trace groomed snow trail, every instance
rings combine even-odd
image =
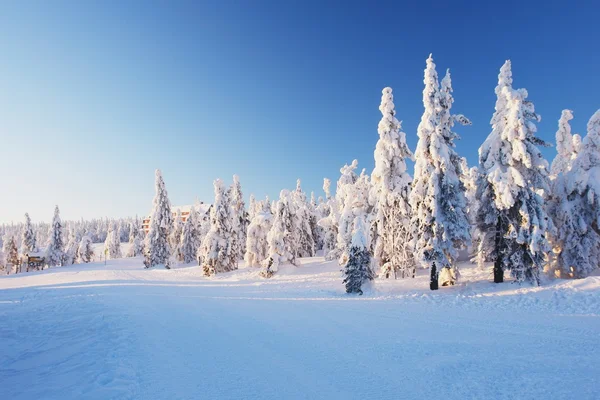
[[[139,260],[117,260],[107,265],[93,264],[0,278],[0,391],[2,399],[383,399],[414,398],[478,399],[483,398],[514,399],[598,399],[596,376],[600,366],[598,344],[600,329],[600,277],[592,277],[579,281],[554,281],[539,289],[511,284],[495,285],[485,282],[485,275],[474,268],[464,268],[463,284],[431,294],[427,291],[425,275],[413,280],[379,282],[362,297],[344,295],[337,266],[316,258],[298,268],[286,267],[272,280],[259,279],[255,270],[243,269],[211,279],[202,278],[197,266],[167,271],[149,271],[141,269]]]

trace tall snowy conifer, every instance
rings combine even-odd
[[[198,213],[192,208],[183,226],[180,242],[179,253],[179,260],[186,264],[190,263],[196,259],[197,249],[197,237],[198,233],[196,230],[197,225],[195,220]]]
[[[293,230],[294,232],[294,222],[292,201],[290,192],[287,190],[280,191],[280,198],[277,203],[272,226],[267,236],[268,250],[268,257],[263,263],[263,269],[260,274],[267,278],[271,276],[278,271],[279,265],[288,262],[296,266],[296,255],[297,243],[294,243]]]
[[[248,267],[260,267],[264,261],[268,258],[268,252],[269,248],[267,240],[267,236],[271,228],[272,224],[273,216],[270,209],[270,201],[268,200],[255,203],[254,216],[248,228],[247,236],[245,260]]]
[[[481,263],[487,259],[494,261],[494,282],[502,282],[504,271],[509,270],[518,283],[526,280],[537,285],[540,281],[540,273],[549,251],[548,232],[552,225],[544,209],[544,195],[548,195],[548,164],[537,147],[546,145],[543,141],[535,136],[536,130],[535,122],[539,122],[540,118],[535,112],[533,104],[526,100],[528,92],[524,89],[513,90],[510,60],[501,67],[497,89],[496,111],[491,119],[492,131],[479,150],[480,172],[477,193],[479,208],[477,212],[477,225],[479,244],[479,259]]]
[[[230,202],[228,197],[229,191],[225,189],[221,180],[217,179],[214,183],[215,200],[211,210],[210,221],[210,229],[203,241],[200,252],[203,271],[206,276],[210,276],[219,273],[228,272],[237,268],[237,255],[234,251],[234,233],[232,230],[232,223]]]
[[[293,222],[294,228],[292,233],[294,242],[298,243],[296,257],[313,257],[315,253],[315,244],[310,223],[310,219],[311,215],[309,206],[306,196],[301,187],[301,180],[298,178],[296,189],[292,194],[292,200],[294,204]]]
[[[458,136],[452,130],[455,121],[469,123],[462,115],[452,115],[450,111],[453,103],[451,82],[449,72],[444,79],[440,93],[435,65],[430,54],[425,71],[423,101],[425,110],[418,128],[419,139],[415,156],[416,160],[414,181],[410,195],[410,204],[412,208],[412,226],[414,230],[414,242],[417,260],[424,267],[430,268],[430,289],[434,290],[438,289],[438,277],[441,271],[445,276],[456,277],[458,272],[455,262],[459,250],[467,246],[470,239],[469,226],[465,210],[466,204],[463,185],[460,180],[460,159],[454,149],[454,141]],[[441,283],[454,284],[453,280]],[[442,271],[445,267],[452,271]]]
[[[155,173],[155,196],[153,202],[153,208],[150,219],[150,225],[145,244],[145,256],[144,263],[146,268],[151,268],[157,266],[161,266],[169,269],[170,265],[171,251],[169,239],[173,225],[173,216],[171,210],[171,206],[161,171],[157,169]]]
[[[336,248],[337,232],[338,228],[337,223],[337,205],[335,200],[331,196],[330,190],[331,182],[329,178],[324,178],[323,189],[326,195],[326,201],[321,205],[320,210],[321,217],[317,222],[318,226],[323,230],[323,254],[326,258],[331,259],[327,256]]]
[[[371,194],[375,208],[374,212],[375,216],[374,221],[376,237],[374,248],[374,257],[381,270],[381,276],[386,277],[395,276],[399,273],[403,277],[414,276],[414,257],[409,245],[412,233],[409,228],[411,212],[408,200],[410,189],[411,178],[407,171],[405,159],[413,159],[413,155],[406,143],[405,134],[401,129],[401,122],[395,118],[396,113],[391,88],[387,87],[382,90],[381,103],[378,110],[383,114],[378,126],[379,139],[374,153],[375,165],[372,175],[372,187]]]
[[[571,110],[566,109],[562,111],[558,124],[558,129],[556,133],[556,146],[557,154],[552,163],[551,168],[551,175],[555,178],[558,174],[567,172],[571,169],[571,165],[577,154],[575,150],[575,145],[573,136],[571,133],[571,127],[569,121],[573,119],[573,115]]]
[[[233,182],[231,190],[231,202],[232,228],[236,239],[234,251],[236,255],[236,260],[244,258],[246,242],[246,236],[248,224],[248,216],[246,211],[240,182],[238,175],[233,175]]]
[[[179,258],[179,247],[184,223],[183,221],[181,209],[177,208],[175,212],[173,223],[173,228],[169,239],[171,247],[172,254]]]
[[[120,245],[120,234],[119,230],[114,222],[110,224],[104,247],[105,254],[108,259],[117,259],[122,257]]]
[[[553,186],[554,192],[550,210],[557,224],[557,237],[555,238],[556,268],[563,277],[584,278],[600,266],[600,126],[600,109],[590,119],[587,126],[587,134],[583,142],[583,146],[573,162],[572,167],[569,171],[561,173],[557,176]]]
[[[22,253],[25,254],[37,251],[36,241],[36,237],[31,221],[30,217],[27,212],[25,215],[25,224],[23,228],[22,237]]]
[[[53,220],[50,226],[49,233],[48,244],[46,252],[46,262],[48,266],[60,266],[63,259],[64,253],[64,244],[62,224],[60,217],[60,213],[57,205],[55,208]]]

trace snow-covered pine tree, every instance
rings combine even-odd
[[[294,238],[294,242],[297,243],[296,251],[296,257],[313,257],[315,253],[315,244],[310,223],[310,217],[311,215],[309,205],[306,196],[301,187],[301,180],[297,178],[297,183],[296,190],[292,194],[292,200],[294,208],[293,219],[293,230],[292,234]]]
[[[63,265],[70,265],[76,262],[78,258],[78,251],[81,238],[81,234],[78,228],[72,225],[71,224],[69,231],[69,236],[67,244],[64,255]]]
[[[234,252],[233,242],[235,238],[232,229],[231,207],[228,197],[228,190],[225,189],[221,180],[218,179],[214,181],[215,200],[211,210],[210,221],[210,229],[205,237],[201,246],[200,252],[203,271],[206,276],[210,276],[219,273],[228,272],[237,268],[237,256]]]
[[[309,205],[309,211],[310,215],[309,219],[309,223],[312,235],[314,240],[315,246],[315,252],[323,249],[324,238],[323,237],[323,230],[318,224],[318,222],[321,218],[318,205],[315,196],[314,192],[311,192],[311,197]]]
[[[252,221],[257,211],[257,203],[254,194],[251,194],[249,198],[248,215],[248,220],[250,224]]]
[[[173,222],[173,228],[169,240],[171,246],[172,254],[178,259],[180,258],[179,251],[179,247],[184,224],[181,210],[177,207],[175,214]]]
[[[64,256],[64,244],[62,228],[62,223],[60,218],[60,214],[58,206],[55,207],[53,220],[49,229],[47,250],[46,251],[46,262],[48,266],[60,266]]]
[[[293,206],[290,192],[287,190],[280,191],[280,198],[277,203],[272,226],[267,236],[268,248],[268,257],[263,263],[263,268],[261,275],[267,278],[272,276],[279,269],[279,265],[288,262],[296,266],[296,255],[297,243],[294,243],[293,231],[294,229]]]
[[[127,253],[127,257],[136,257],[144,254],[144,244],[143,231],[139,223],[137,217],[135,221],[131,222],[129,236],[129,242],[130,246]]]
[[[460,159],[454,149],[454,139],[459,137],[451,130],[455,121],[468,123],[462,115],[452,115],[450,111],[453,102],[450,76],[447,72],[440,91],[434,62],[430,54],[425,71],[423,98],[424,112],[418,128],[418,141],[416,153],[415,175],[409,199],[412,210],[412,226],[414,230],[414,242],[417,260],[422,266],[430,269],[430,290],[437,290],[439,273],[449,277],[457,277],[458,271],[455,262],[458,250],[467,246],[470,240],[469,225],[465,211],[466,203],[463,185],[460,181]],[[453,279],[442,284],[453,284]],[[447,268],[451,271],[442,271]]]
[[[320,206],[320,213],[321,217],[317,223],[323,232],[323,254],[327,259],[331,259],[328,255],[335,249],[337,238],[337,205],[335,199],[331,197],[330,189],[331,183],[330,179],[324,177],[323,189],[326,195],[326,201]]]
[[[343,282],[345,285],[347,293],[355,293],[363,295],[362,286],[369,281],[373,280],[374,274],[371,268],[371,255],[368,248],[368,238],[367,240],[368,230],[365,221],[365,215],[360,216],[356,216],[354,222],[352,240],[348,258],[343,270],[344,278]]]
[[[556,138],[556,146],[557,154],[551,165],[551,176],[555,178],[558,174],[567,172],[571,169],[571,165],[577,154],[574,148],[574,142],[569,121],[573,119],[573,115],[571,110],[566,109],[562,111],[558,124],[558,129],[555,136]]]
[[[247,231],[247,236],[245,260],[248,267],[260,267],[267,258],[269,248],[267,240],[267,237],[272,225],[273,216],[270,209],[270,202],[267,197],[266,201],[262,201],[255,204],[254,217],[251,221]]]
[[[169,238],[173,224],[173,218],[170,204],[161,171],[157,169],[155,173],[155,196],[153,202],[153,209],[151,214],[149,231],[146,237],[145,250],[145,258],[144,263],[146,268],[158,266],[162,266],[168,269],[170,268],[171,249],[169,243]]]
[[[245,254],[246,238],[246,234],[248,226],[248,216],[246,211],[240,182],[238,175],[233,175],[233,183],[231,189],[231,197],[230,201],[231,205],[232,227],[236,240],[234,241],[235,247],[233,250],[236,256],[236,260],[243,258]]]
[[[79,262],[84,263],[88,263],[92,261],[94,254],[92,244],[92,240],[88,234],[84,234],[79,244],[78,251]]]
[[[342,261],[344,252],[346,252],[351,241],[354,218],[350,201],[345,201],[353,199],[350,194],[354,190],[353,186],[359,178],[355,171],[358,165],[358,161],[354,160],[350,165],[344,165],[340,170],[341,175],[337,183],[335,202],[331,207],[332,211],[330,215],[331,219],[331,224],[337,233],[335,248],[326,255],[327,260],[337,259]]]
[[[556,268],[563,277],[570,276],[576,278],[582,278],[588,276],[591,272],[600,267],[600,209],[598,205],[600,201],[600,109],[590,119],[587,126],[587,135],[583,141],[583,145],[570,170],[559,174],[554,181],[553,190],[553,199],[550,210],[558,224],[555,238]]]
[[[192,208],[184,224],[181,236],[179,252],[180,261],[186,264],[190,263],[196,259],[196,255],[198,250],[197,245],[198,247],[197,237],[198,233],[196,230],[197,225],[195,220],[197,216],[197,212]]]
[[[10,267],[8,266],[14,267],[16,272],[19,272],[19,255],[18,250],[14,236],[10,235],[5,237],[3,243],[3,248],[2,252],[4,253],[4,260],[5,268]]]
[[[120,245],[120,235],[119,230],[114,222],[109,226],[108,233],[105,242],[104,250],[106,255],[108,259],[115,259],[122,258],[122,255]]]
[[[22,253],[26,254],[37,251],[36,241],[36,237],[30,217],[28,213],[25,213],[25,224],[23,228],[22,237]]]
[[[373,232],[376,234],[374,238],[374,258],[380,270],[380,276],[388,278],[391,276],[414,277],[415,261],[410,245],[411,237],[410,223],[411,213],[408,199],[410,191],[411,178],[407,171],[405,159],[413,160],[413,155],[407,146],[405,134],[401,128],[401,122],[395,118],[396,113],[391,88],[387,87],[382,90],[381,103],[378,110],[383,114],[378,126],[379,139],[374,153],[375,165],[371,178],[372,182],[371,201],[374,205]]]
[[[479,208],[477,212],[477,225],[479,244],[479,262],[489,259],[494,261],[494,282],[502,282],[504,271],[509,270],[518,283],[526,280],[538,285],[540,281],[540,273],[550,248],[548,241],[548,231],[553,226],[544,209],[544,199],[541,194],[548,194],[548,163],[543,157],[538,147],[547,145],[535,136],[536,130],[535,123],[541,119],[535,112],[533,104],[526,100],[528,92],[524,89],[512,90],[512,78],[510,60],[501,68],[496,93],[498,97],[496,104],[496,111],[492,119],[492,131],[479,150],[480,172],[477,193]]]

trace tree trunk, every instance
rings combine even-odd
[[[438,273],[435,262],[433,262],[430,271],[431,271],[430,276],[430,290],[438,290]]]
[[[498,218],[496,229],[495,246],[496,259],[494,263],[493,273],[494,277],[494,283],[503,283],[503,276],[502,259],[503,255],[502,252],[502,221],[500,217]]]

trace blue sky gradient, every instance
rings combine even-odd
[[[357,157],[360,167],[372,171],[382,87],[393,87],[396,107],[411,149],[416,148],[416,130],[422,111],[423,71],[428,54],[432,52],[440,75],[451,68],[455,99],[454,110],[471,118],[474,126],[457,128],[462,137],[456,148],[474,165],[478,148],[489,132],[498,70],[506,58],[513,62],[514,87],[525,87],[542,118],[538,135],[552,143],[562,108],[574,109],[573,131],[583,133],[588,119],[600,105],[600,5],[596,2],[533,1],[475,2],[424,2],[221,1],[217,2],[185,1],[26,1],[0,3],[0,150],[2,154],[0,222],[20,221],[26,211],[36,220],[50,220],[56,203],[66,219],[144,215],[152,207],[154,168],[162,169],[172,204],[189,204],[197,198],[211,202],[213,179],[220,177],[229,183],[234,172],[239,174],[245,194],[277,196],[281,188],[293,188],[299,176],[305,189],[320,194],[323,176],[337,181],[340,166]],[[556,152],[550,148],[543,153],[551,160]]]

